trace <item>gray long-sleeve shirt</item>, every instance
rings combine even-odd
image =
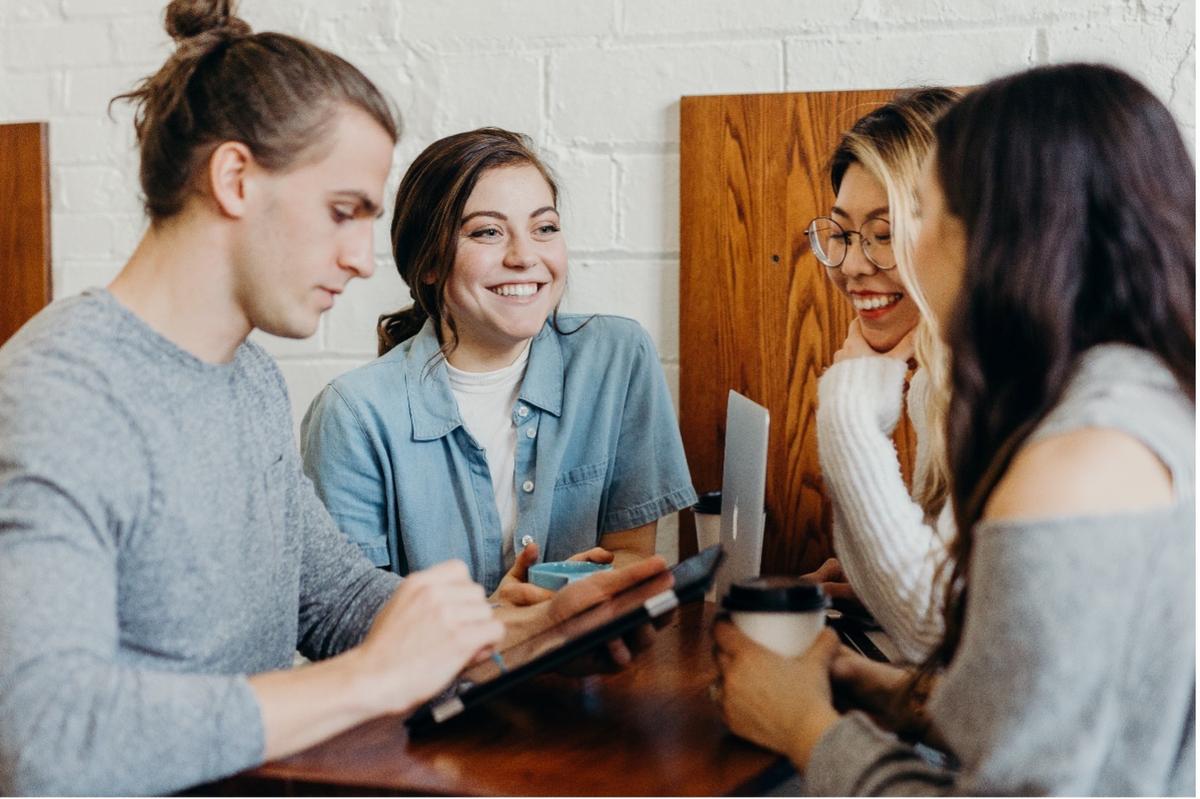
[[[825,734],[814,750],[805,777],[806,789],[816,795],[888,794],[909,795],[954,794],[1193,795],[1195,790],[1195,410],[1163,365],[1145,352],[1123,345],[1104,345],[1085,353],[1059,405],[1036,430],[1035,439],[1086,426],[1122,430],[1139,439],[1160,457],[1172,474],[1177,501],[1168,508],[1099,516],[984,523],[975,528],[964,633],[959,649],[930,699],[929,716],[959,764],[955,769],[933,765],[859,713],[851,713]]]
[[[246,342],[229,365],[205,364],[161,337],[102,290],[50,305],[0,350],[0,793],[163,793],[220,777],[259,763],[265,747],[260,711],[245,675],[289,666],[296,646],[311,659],[331,656],[357,643],[398,580],[375,569],[335,527],[301,470],[284,382],[275,364],[259,347]]]

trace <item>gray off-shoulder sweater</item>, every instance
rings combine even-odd
[[[979,524],[969,574],[970,592],[963,638],[958,652],[930,698],[928,713],[950,749],[952,766],[934,765],[858,712],[850,713],[825,734],[814,750],[805,777],[805,789],[816,795],[889,794],[952,794],[1195,795],[1195,409],[1160,362],[1144,351],[1121,345],[1104,345],[1088,351],[1081,360],[1059,405],[1038,428],[1035,439],[1085,427],[1116,429],[1134,435],[1161,458],[1173,476],[1177,502],[1168,508],[1100,516]]]

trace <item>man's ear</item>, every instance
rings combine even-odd
[[[246,213],[247,195],[247,179],[254,163],[253,157],[248,147],[240,142],[229,141],[221,143],[213,152],[208,163],[208,172],[209,186],[217,206],[224,215],[234,218],[240,218]]]

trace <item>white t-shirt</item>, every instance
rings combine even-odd
[[[517,430],[512,417],[528,361],[530,348],[528,343],[512,365],[490,372],[465,372],[446,363],[450,386],[466,429],[480,446],[485,449],[501,526],[503,559],[507,569],[515,560],[513,540],[518,518],[515,478],[515,456],[517,441]]]

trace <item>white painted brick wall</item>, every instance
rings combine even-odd
[[[552,49],[564,39],[590,39],[613,36],[615,32],[616,6],[611,2],[573,2],[549,4],[541,0],[454,0],[450,2],[433,3],[422,0],[405,0],[402,21],[402,34],[406,39],[475,48],[488,41],[500,50],[520,50],[531,46],[540,49]]]
[[[19,73],[49,67],[79,68],[108,63],[113,60],[113,48],[109,25],[102,20],[95,19],[84,21],[50,21],[35,25],[13,25],[6,28],[3,39],[3,66],[6,72]]]
[[[747,42],[734,41],[693,45],[663,45],[656,42],[607,44],[580,49],[563,48],[550,54],[550,126],[553,137],[564,141],[595,146],[678,146],[679,97],[686,94],[714,94],[777,91],[782,89],[782,38]]]
[[[618,247],[627,252],[677,253],[679,249],[680,221],[679,216],[679,184],[680,160],[677,153],[648,155],[633,154],[618,156],[619,173],[618,194],[620,198]]]
[[[613,155],[566,149],[568,150],[545,150],[545,161],[555,176],[559,189],[559,204],[565,224],[569,222],[568,238],[573,252],[578,253],[610,250],[615,242],[618,210],[624,203],[617,203],[617,160]]]
[[[543,56],[534,54],[498,52],[494,53],[474,53],[430,54],[416,61],[416,71],[413,77],[414,91],[426,102],[426,114],[432,118],[434,134],[438,136],[489,125],[524,131],[538,140],[543,140]]]
[[[511,127],[531,134],[560,178],[565,227],[574,257],[565,309],[626,314],[646,326],[660,351],[672,395],[678,398],[679,102],[680,95],[908,86],[925,83],[969,84],[1030,65],[1073,59],[1110,60],[1139,76],[1171,106],[1191,143],[1195,129],[1195,5],[1187,0],[856,0],[844,3],[791,0],[459,0],[242,0],[242,15],[257,29],[276,29],[309,38],[351,59],[386,91],[402,112],[405,132],[388,190],[394,192],[401,171],[420,149],[439,136],[487,123]],[[171,46],[160,24],[164,0],[0,0],[0,121],[47,120],[51,123],[54,277],[57,297],[110,281],[141,235],[130,110],[120,105],[107,117],[107,101],[161,63]],[[376,275],[353,284],[311,339],[297,342],[256,336],[281,360],[297,419],[326,380],[373,357],[377,314],[405,304],[408,294],[389,261],[386,221],[376,229]],[[659,539],[664,549],[674,551],[673,529]]]
[[[787,88],[791,91],[813,91],[846,88],[872,88],[929,84],[970,85],[984,82],[1001,74],[1030,67],[1036,63],[1035,55],[1036,31],[1019,27],[995,27],[985,31],[949,31],[927,30],[881,31],[788,39],[787,45]],[[899,62],[905,63],[903,70],[896,69]]]
[[[679,358],[679,265],[677,260],[646,261],[642,260],[617,261],[605,259],[577,258],[572,265],[563,305],[563,311],[575,313],[604,313],[632,318],[646,328],[664,362],[677,362]]]

